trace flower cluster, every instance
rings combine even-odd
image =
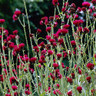
[[[4,96],[12,96],[27,95],[34,96],[34,94],[38,95],[39,96],[58,96],[75,96],[79,95],[84,96],[90,95],[91,96],[95,96],[96,92],[96,81],[95,83],[96,77],[96,42],[96,31],[95,27],[96,21],[96,12],[95,14],[96,7],[95,9],[96,0],[92,0],[92,3],[87,2],[83,2],[81,9],[79,6],[76,10],[76,6],[73,2],[70,6],[68,2],[64,2],[62,9],[59,9],[59,0],[52,0],[52,3],[56,12],[54,15],[49,17],[45,16],[41,18],[40,23],[41,27],[46,27],[44,32],[47,34],[45,37],[46,38],[40,37],[39,38],[39,34],[43,34],[42,28],[40,29],[39,27],[36,31],[36,34],[31,33],[30,29],[30,25],[28,22],[28,27],[29,37],[26,35],[27,33],[25,25],[26,25],[24,21],[20,18],[21,13],[22,14],[20,10],[16,10],[13,15],[13,20],[19,20],[19,21],[22,26],[24,30],[24,34],[26,43],[22,43],[19,39],[20,38],[18,34],[20,32],[17,30],[12,30],[14,31],[10,34],[8,30],[2,27],[2,24],[3,26],[5,21],[4,19],[0,19],[0,26],[1,24],[0,31],[0,66],[1,70],[0,79],[0,85],[2,89],[1,91]],[[80,15],[82,12],[85,18],[81,18]],[[26,2],[24,2],[24,5],[26,9]],[[25,17],[23,13],[24,19],[25,19],[26,15]],[[93,7],[90,6],[92,5],[93,3]],[[27,18],[28,16],[26,12]],[[28,17],[27,20],[29,21]]]

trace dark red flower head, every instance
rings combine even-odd
[[[62,54],[58,53],[57,56],[57,57],[59,60],[62,56]]]
[[[94,13],[93,16],[94,17],[96,18],[96,13]]]
[[[90,3],[85,1],[85,2],[82,3],[82,6],[85,7],[89,7],[90,5]]]
[[[72,96],[72,91],[68,91],[67,94],[68,96]]]
[[[74,79],[75,77],[75,73],[71,73],[72,78]]]
[[[19,10],[17,10],[13,13],[18,16],[21,14],[21,11]]]
[[[94,69],[94,64],[90,63],[88,63],[87,66],[87,68],[91,70]]]
[[[90,1],[94,4],[96,4],[96,0],[94,0]]]
[[[42,30],[38,28],[37,31],[39,33],[43,32],[42,31]]]
[[[85,27],[84,30],[83,28],[84,33],[89,33],[89,29]]]
[[[17,90],[18,87],[14,85],[12,87],[13,90]]]
[[[77,89],[80,94],[82,91],[82,87],[80,86],[78,86]]]
[[[76,44],[76,43],[73,39],[71,42],[72,47],[73,46],[77,45]]]
[[[50,32],[51,31],[51,27],[47,27],[46,30],[46,32]]]
[[[0,19],[0,23],[2,24],[6,21],[4,19]]]
[[[62,27],[66,29],[67,29],[71,26],[68,24],[67,24]]]
[[[25,45],[26,44],[23,43],[19,44],[19,48],[23,48]]]
[[[25,90],[25,94],[28,95],[30,95],[30,91],[29,90]]]
[[[52,0],[52,4],[55,5],[59,4],[58,1],[59,0]]]
[[[13,14],[13,17],[12,17],[15,22],[18,18],[17,17],[17,15]]]
[[[38,59],[36,57],[32,57],[31,59],[30,57],[30,62],[35,63],[35,61]]]
[[[17,77],[10,77],[10,84],[15,83],[13,82],[18,82],[16,81]]]
[[[53,51],[52,50],[48,50],[48,55],[52,55],[53,53]]]
[[[25,86],[26,89],[29,89],[30,87],[29,83],[28,85],[27,83]]]
[[[3,76],[4,75],[0,75],[0,81],[4,82],[2,81],[4,81]]]
[[[86,77],[86,79],[90,84],[91,80],[91,77],[89,76],[90,77]]]
[[[5,94],[5,96],[11,96],[11,94]]]
[[[67,77],[67,83],[68,81],[71,85],[73,82],[72,78]]]
[[[68,32],[68,30],[66,29],[61,29],[61,33],[64,35],[66,35]]]
[[[14,96],[19,96],[18,92],[14,92]]]
[[[78,26],[84,22],[83,20],[74,20],[73,23],[75,26]]]
[[[13,33],[15,35],[17,35],[18,31],[19,30],[14,30]]]
[[[53,63],[53,67],[56,68],[59,66],[57,63]]]

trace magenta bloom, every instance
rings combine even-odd
[[[53,53],[53,51],[52,50],[48,50],[48,55],[52,55]]]
[[[76,44],[76,43],[73,39],[71,42],[72,47],[73,46],[77,45]]]
[[[83,20],[74,20],[73,23],[75,26],[78,26],[84,22]]]
[[[17,10],[13,13],[18,16],[21,14],[21,11],[19,10]]]
[[[68,81],[71,85],[73,82],[72,78],[67,77],[67,83]]]
[[[58,0],[52,0],[52,4],[54,5],[58,4]]]
[[[62,27],[66,29],[67,29],[71,26],[68,24],[67,24]]]
[[[50,32],[51,31],[51,27],[47,27],[46,30],[46,32]]]
[[[13,33],[15,35],[17,35],[18,31],[19,30],[14,30]]]
[[[37,31],[39,33],[43,32],[42,31],[42,30],[38,28]]]
[[[90,5],[90,3],[88,2],[83,2],[82,5],[84,7],[89,7]]]
[[[30,61],[33,63],[36,63],[34,62],[38,59],[36,57],[32,57],[31,59],[30,57]]]
[[[82,91],[82,87],[80,86],[78,86],[77,89],[80,94]]]
[[[12,88],[14,91],[17,90],[18,87],[14,85],[13,84]]]
[[[86,77],[86,79],[90,84],[91,80],[91,77],[89,76],[90,77]]]
[[[96,13],[94,13],[93,16],[94,17],[96,18]]]
[[[0,81],[4,82],[2,81],[4,81],[3,76],[4,75],[0,75]]]
[[[87,68],[91,70],[94,69],[94,64],[90,63],[88,63],[87,66]]]
[[[28,95],[30,95],[30,91],[29,90],[25,90],[25,94]]]
[[[72,96],[72,91],[68,91],[67,94],[68,96]]]
[[[53,67],[56,68],[59,66],[57,63],[53,63]]]
[[[96,0],[94,0],[90,1],[94,4],[96,4]]]
[[[12,17],[15,22],[18,18],[17,17],[17,15],[13,14],[13,17]]]
[[[0,19],[0,23],[3,24],[5,21],[5,19]]]

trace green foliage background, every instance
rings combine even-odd
[[[13,15],[15,10],[17,9],[15,8],[22,10],[20,11],[24,12],[24,9],[23,0],[0,0],[0,19],[5,19],[6,21],[4,25],[4,28],[8,29],[9,33],[12,33],[13,30],[18,29],[21,41],[22,42],[24,42],[24,36],[22,31],[22,27],[20,26],[18,21],[14,22],[12,18]],[[27,5],[29,16],[31,19],[32,17],[37,15],[39,17],[44,16],[44,11],[42,10],[47,10],[48,8],[48,4],[50,4],[50,2],[48,3],[49,0],[46,0],[46,2],[43,2],[43,0],[42,1],[40,0],[36,0],[38,1],[34,0],[33,2],[30,0],[25,0],[27,1]],[[36,28],[36,24],[33,23],[32,20],[30,21],[31,27],[33,31],[36,30],[37,26]],[[38,23],[39,25],[39,20]]]

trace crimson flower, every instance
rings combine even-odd
[[[21,14],[21,11],[19,10],[17,10],[13,13],[18,16]]]
[[[68,91],[67,94],[68,96],[72,96],[72,91]]]
[[[5,19],[0,19],[0,23],[3,24],[5,21]]]
[[[75,46],[76,44],[75,40],[72,40],[71,43],[72,46]]]
[[[75,26],[78,26],[84,22],[83,20],[74,20],[73,23]]]
[[[87,66],[87,68],[91,70],[94,69],[94,64],[90,63],[88,63]]]
[[[71,85],[73,82],[72,78],[67,77],[67,83],[68,81]]]
[[[74,79],[75,77],[75,73],[71,73],[72,78]]]
[[[52,4],[54,5],[59,4],[58,1],[59,0],[52,0]]]
[[[29,90],[25,90],[25,94],[28,95],[30,95],[30,91]]]
[[[18,18],[17,17],[17,15],[13,14],[13,17],[12,17],[15,22]]]
[[[50,32],[51,31],[51,27],[47,27],[46,30],[46,32]]]
[[[96,0],[94,0],[90,1],[94,4],[96,4]]]
[[[96,18],[96,13],[94,13],[93,16],[94,17]]]
[[[80,94],[82,91],[82,87],[80,86],[78,86],[77,89]]]
[[[14,85],[13,84],[12,88],[14,91],[17,90],[18,87]]]
[[[42,31],[42,30],[38,28],[37,31],[39,33],[43,32]]]
[[[5,94],[5,96],[11,96],[11,94]]]
[[[24,86],[28,89],[31,87],[29,86],[31,85],[27,84]]]
[[[56,68],[59,66],[57,63],[53,63],[53,67]]]
[[[62,27],[66,29],[67,29],[71,26],[68,24],[67,24]]]
[[[2,81],[4,81],[3,76],[4,75],[0,75],[0,81],[4,82]]]
[[[84,30],[83,28],[84,33],[89,33],[89,29],[85,27]]]
[[[59,60],[62,56],[62,54],[58,53],[57,56],[57,57]]]
[[[17,35],[18,31],[19,30],[14,30],[13,33],[15,35]]]
[[[84,7],[89,7],[90,5],[90,3],[88,2],[83,2],[82,5]]]
[[[86,77],[86,79],[90,84],[91,80],[91,77],[89,76],[90,77]]]
[[[9,81],[10,79],[10,84],[15,83],[13,82],[18,82],[16,81],[17,77],[10,77]]]
[[[32,57],[31,59],[30,57],[30,62],[35,63],[35,61],[38,59],[36,57]]]
[[[48,50],[48,55],[52,55],[53,53],[53,51],[52,50]]]

